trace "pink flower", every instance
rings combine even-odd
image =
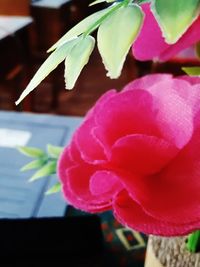
[[[143,26],[141,31],[136,41],[132,47],[132,51],[135,58],[142,61],[148,60],[157,59],[161,61],[166,61],[172,58],[176,55],[181,51],[189,47],[200,40],[200,15],[181,38],[175,44],[171,45],[167,44],[162,36],[162,34],[157,22],[154,17],[150,9],[150,4],[142,4],[142,8],[145,14],[145,18]]]
[[[200,79],[187,77],[175,78],[166,74],[159,74],[147,76],[136,80],[125,87],[123,91],[118,93],[114,90],[109,91],[101,97],[94,107],[90,110],[82,124],[75,133],[69,146],[64,151],[60,158],[58,166],[58,172],[63,188],[63,192],[66,200],[79,209],[91,212],[101,212],[107,210],[113,210],[115,216],[121,223],[144,233],[171,236],[184,234],[200,228],[200,87]]]

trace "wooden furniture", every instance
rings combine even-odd
[[[5,88],[9,91],[9,95],[11,96],[11,101],[13,105],[13,108],[20,108],[15,106],[15,102],[26,84],[25,80],[27,77],[27,68],[29,56],[29,44],[28,31],[30,26],[32,22],[32,18],[28,17],[10,16],[0,16],[0,90],[4,90],[2,89]],[[31,99],[27,98],[20,107],[25,110],[31,110]]]
[[[0,0],[0,15],[9,15],[16,16],[14,15],[23,16],[28,16],[30,13],[30,1],[28,0]]]
[[[35,27],[36,37],[35,35],[36,43],[36,49],[44,52],[60,38],[66,31],[70,26],[69,17],[71,0],[41,0],[35,2],[31,4],[31,14],[35,22]]]

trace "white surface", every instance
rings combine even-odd
[[[8,36],[13,34],[18,30],[26,26],[32,22],[34,20],[30,17],[18,16],[0,16],[0,39],[2,39]]]
[[[68,2],[70,2],[70,0],[41,0],[36,2],[31,4],[33,6],[43,7],[52,8],[58,9],[59,8],[64,4]],[[82,0],[81,0],[79,1],[84,1]]]
[[[30,139],[32,135],[31,133],[27,131],[15,130],[3,128],[0,128],[0,147],[3,147],[16,148],[16,146],[26,146],[26,145]]]

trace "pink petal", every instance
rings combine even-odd
[[[71,203],[75,206],[78,207],[79,203],[85,203],[85,209],[86,211],[90,211],[97,210],[97,209],[102,210],[102,208],[105,210],[110,208],[111,204],[111,202],[110,198],[105,200],[105,199],[98,196],[92,194],[90,190],[90,180],[91,178],[95,173],[99,169],[94,168],[94,166],[87,164],[81,164],[83,165],[76,166],[70,169],[68,169],[67,173],[68,181],[66,185],[67,185],[67,189],[68,191],[64,191],[66,198],[68,198],[68,192],[69,190],[72,196],[74,196],[74,201],[76,202]],[[66,187],[63,188],[66,189]]]
[[[125,86],[123,90],[124,91],[136,89],[140,89],[147,90],[148,92],[148,88],[149,88],[156,84],[156,83],[163,82],[167,80],[171,80],[172,79],[172,75],[170,74],[150,74],[134,80]]]
[[[69,146],[65,148],[64,148],[63,152],[62,152],[58,161],[57,168],[57,172],[58,176],[62,182],[64,182],[66,177],[66,170],[69,168],[73,167],[75,165],[73,160],[71,158],[69,151]]]
[[[69,186],[67,184],[63,184],[62,191],[67,203],[71,204],[72,205],[76,208],[80,210],[87,211],[91,213],[93,213],[102,212],[111,208],[111,206],[108,206],[106,203],[105,206],[102,202],[102,204],[95,204],[97,205],[90,203],[92,204],[88,205],[88,202],[83,200],[84,199],[79,199],[77,195],[74,195],[72,191],[69,190]]]
[[[190,139],[193,131],[193,113],[192,111],[193,105],[196,105],[194,101],[193,102],[188,98],[191,96],[191,92],[192,88],[189,83],[181,79],[173,79],[171,75],[165,74],[166,75],[158,74],[154,75],[148,75],[140,79],[138,79],[127,85],[124,90],[126,92],[135,90],[141,88],[149,92],[153,97],[154,101],[153,105],[154,111],[158,111],[155,117],[155,123],[160,131],[162,137],[172,143],[176,144],[176,146],[180,148],[184,146]],[[197,95],[198,90],[194,90],[194,94],[193,101]],[[145,112],[145,114],[151,111],[149,107],[149,111]]]
[[[93,133],[93,128],[94,130],[96,124],[95,119],[95,114],[98,109],[114,96],[116,95],[116,91],[115,90],[111,90],[106,93],[98,100],[96,104],[88,113],[84,121],[77,131],[76,132],[74,137],[77,147],[81,154],[82,159],[88,162],[89,163],[97,164],[105,161],[106,157],[104,150],[101,144],[94,134]]]
[[[88,204],[88,202],[83,199],[80,198],[79,195],[72,191],[71,188],[69,181],[70,179],[68,174],[73,173],[74,168],[78,170],[80,168],[79,167],[74,167],[76,163],[76,166],[77,166],[77,162],[73,162],[75,161],[71,159],[71,153],[70,148],[73,147],[72,151],[77,153],[75,146],[71,145],[64,149],[64,150],[58,162],[58,167],[57,171],[58,175],[59,178],[62,183],[62,191],[67,203],[71,204],[78,209],[79,209],[91,212],[100,212],[106,210],[110,208],[110,204],[109,206],[108,203],[92,203]],[[82,174],[78,172],[79,175],[77,179],[82,180],[78,178],[82,177]],[[86,171],[84,170],[83,174]],[[73,152],[73,156],[75,155]],[[85,185],[89,185],[89,183]],[[78,160],[80,160],[79,157]]]
[[[175,224],[160,220],[148,215],[142,208],[140,205],[139,205],[129,197],[128,193],[124,190],[117,195],[113,205],[114,215],[117,219],[120,222],[124,225],[134,229],[137,231],[142,232],[147,234],[151,234],[165,236],[173,236],[184,235],[189,233],[200,228],[200,221],[192,222],[186,224],[178,223],[180,224]]]
[[[150,9],[150,5],[148,4],[143,4],[142,7],[144,14],[145,12],[145,17],[143,25],[140,33],[138,37],[132,47],[132,52],[135,58],[141,61],[150,60],[154,58],[159,58],[160,54],[164,51],[169,47],[169,45],[165,43],[164,39],[162,36],[162,34],[157,22],[154,17]]]
[[[148,135],[158,135],[160,134],[155,123],[156,110],[153,109],[152,101],[152,97],[149,93],[142,90],[133,90],[120,93],[114,97],[107,103],[103,105],[98,111],[95,118],[98,128],[95,133],[100,142],[105,145],[105,150],[108,150],[108,146],[111,148],[114,143],[120,138],[127,135],[135,133],[144,133]],[[97,134],[99,130],[100,134]]]
[[[173,45],[170,46],[164,51],[160,54],[160,60],[164,61],[168,60],[178,54],[179,52],[196,43],[200,40],[200,16],[199,16],[186,32],[178,41],[178,42]]]
[[[197,115],[195,120],[198,124],[192,139],[183,149],[167,168],[162,171],[157,177],[146,182],[145,186],[146,188],[144,192],[146,199],[139,200],[141,204],[146,208],[144,209],[155,217],[172,221],[175,223],[183,222],[183,223],[196,220],[200,220],[200,182],[199,178],[200,174],[200,123],[199,121],[200,111]],[[151,199],[151,205],[149,202]]]
[[[184,80],[188,82],[192,85],[196,85],[196,84],[200,86],[200,77],[194,76],[184,75],[182,76],[176,77],[176,78]]]
[[[91,178],[90,183],[90,190],[92,194],[96,196],[100,199],[109,202],[107,201],[112,201],[113,197],[120,191],[123,189],[122,185],[119,180],[118,176],[111,171],[101,170],[103,171],[99,171],[95,172]]]
[[[157,109],[157,114],[155,119],[158,127],[164,139],[165,139],[174,144],[179,148],[182,148],[190,139],[192,135],[193,131],[193,117],[194,115],[192,111],[191,103],[187,103],[187,98],[184,98],[184,93],[191,91],[191,86],[186,82],[182,80],[176,79],[170,79],[172,80],[167,80],[157,83],[153,86],[149,87],[148,90],[153,96],[154,102],[154,108]]]
[[[92,117],[83,122],[83,123],[76,132],[75,137],[75,141],[79,151],[80,151],[81,157],[83,160],[88,162],[89,163],[94,163],[94,158],[97,162],[101,162],[105,161],[106,157],[103,148],[95,137],[92,132],[92,130],[95,126],[94,117]]]
[[[112,164],[118,168],[122,169],[126,171],[129,171],[138,175],[150,175],[154,173],[159,172],[165,166],[175,157],[179,150],[175,146],[168,142],[163,139],[154,136],[150,136],[139,134],[132,135],[126,136],[117,141],[112,148],[112,153],[111,160]]]
[[[99,98],[94,106],[90,109],[86,115],[85,119],[89,119],[89,118],[94,116],[96,109],[97,111],[99,107],[108,101],[109,101],[109,99],[116,95],[117,91],[114,89],[112,89],[110,90],[105,93]]]

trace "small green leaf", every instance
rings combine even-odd
[[[47,160],[43,159],[38,159],[33,161],[32,161],[21,168],[21,171],[27,171],[32,169],[36,169],[41,167],[45,164]]]
[[[57,183],[48,190],[45,194],[48,195],[60,192],[61,191],[61,187],[62,187],[60,182]]]
[[[137,2],[138,4],[149,3],[152,1],[150,0],[138,0]]]
[[[184,34],[191,24],[192,24],[199,14],[200,10],[200,0],[152,0],[152,10],[157,21],[162,31],[164,37],[167,43],[172,44],[178,41],[179,38]]]
[[[87,17],[76,25],[71,29],[60,39],[50,48],[49,49],[47,52],[50,52],[54,50],[65,42],[68,41],[73,38],[78,36],[87,31],[88,28],[92,25],[98,20],[106,14],[109,10],[107,7],[106,9],[99,11]]]
[[[95,39],[91,36],[86,36],[84,37],[80,37],[80,41],[75,45],[71,51],[71,52],[67,57],[65,61],[65,79],[66,89],[71,89],[74,87],[75,83],[79,76],[83,68],[88,62],[90,56],[94,48],[95,44]]]
[[[188,239],[186,245],[187,249],[192,253],[198,252],[197,251],[197,250],[200,244],[200,231],[198,230],[196,231],[191,233],[188,237]]]
[[[63,150],[63,148],[64,147],[54,146],[50,144],[48,144],[47,147],[47,151],[49,155],[53,158],[57,159],[60,155]]]
[[[193,76],[200,76],[200,67],[182,67],[182,70],[188,74],[188,75]]]
[[[23,92],[19,99],[16,101],[16,105],[17,105],[32,91],[40,84],[42,80],[46,78],[49,74],[51,72],[63,61],[70,52],[74,45],[77,43],[78,39],[79,38],[75,38],[65,43],[57,49],[49,56],[36,73],[26,88]]]
[[[123,65],[127,54],[132,44],[137,37],[142,25],[143,19],[143,14],[140,7],[137,5],[132,4],[125,7],[121,7],[111,14],[100,26],[98,30],[97,41],[98,39],[98,48],[104,63],[105,67],[108,71],[107,75],[111,78],[117,78],[120,76]]]
[[[46,153],[42,150],[37,148],[31,147],[20,147],[20,146],[16,148],[23,154],[29,157],[35,158],[39,157],[43,157],[45,154]]]
[[[199,59],[200,59],[200,43],[199,41],[196,45],[196,53]]]
[[[105,2],[110,3],[117,1],[115,0],[97,0],[89,4],[89,6],[93,6],[94,5]]]
[[[48,163],[40,169],[30,178],[29,182],[32,182],[46,176],[48,176],[56,173],[56,168],[57,164],[56,161],[52,161]]]

